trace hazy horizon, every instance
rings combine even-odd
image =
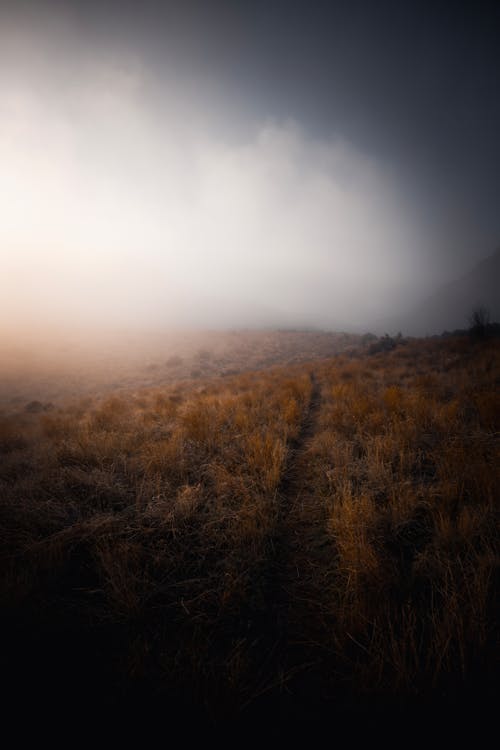
[[[3,281],[0,308],[4,331],[189,328],[312,327],[341,330],[369,330],[406,312],[445,282],[454,280],[496,249],[500,227],[494,208],[500,156],[492,125],[500,111],[489,98],[495,87],[486,21],[497,17],[477,14],[474,35],[456,20],[408,9],[408,16],[384,6],[383,16],[394,24],[370,26],[371,11],[361,3],[361,15],[327,9],[321,2],[311,11],[257,3],[253,14],[242,4],[214,3],[209,14],[200,3],[188,3],[190,14],[178,3],[145,3],[142,13],[132,4],[82,5],[62,2],[2,4],[0,12],[0,195],[3,208],[0,236]],[[419,40],[435,63],[391,47],[395,35],[410,36],[409,18],[419,22]],[[459,62],[464,40],[469,41],[470,68],[466,75]],[[333,47],[329,48],[321,22],[336,22]],[[412,91],[418,116],[411,125],[404,111]],[[474,124],[463,118],[465,102],[476,97]],[[452,132],[444,109],[457,113]],[[365,43],[365,60],[352,57]],[[475,162],[466,152],[476,146]]]

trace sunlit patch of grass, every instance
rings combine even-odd
[[[243,450],[244,458],[248,470],[255,478],[264,491],[272,492],[277,488],[284,465],[286,450],[285,444],[283,440],[268,433],[254,432],[245,438]]]
[[[350,483],[345,481],[331,504],[331,509],[327,523],[328,529],[334,540],[339,557],[337,571],[342,580],[344,599],[342,606],[342,615],[343,619],[357,613],[356,610],[360,605],[358,597],[363,594],[365,584],[372,586],[382,575],[380,561],[372,542],[372,536],[377,510],[372,498],[362,495],[356,495]]]

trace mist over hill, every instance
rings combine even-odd
[[[471,268],[469,272],[450,282],[440,286],[419,304],[415,306],[404,315],[396,315],[379,322],[376,327],[376,332],[380,332],[383,328],[390,331],[401,330],[410,335],[430,335],[449,330],[462,329],[468,327],[471,311],[481,305],[488,308],[492,322],[500,320],[500,246],[495,252]]]

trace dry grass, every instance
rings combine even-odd
[[[120,679],[125,681],[138,670],[148,672],[152,654],[164,679],[187,681],[206,672],[212,683],[217,673],[214,661],[206,664],[206,642],[231,622],[239,620],[240,610],[261,594],[254,589],[274,531],[278,505],[276,493],[286,459],[289,442],[297,433],[312,390],[309,375],[298,370],[288,373],[269,371],[195,385],[190,384],[85,402],[47,414],[4,420],[0,430],[1,448],[6,458],[0,472],[2,507],[2,595],[13,617],[27,607],[36,621],[42,611],[53,610],[55,622],[73,621],[73,617],[91,618],[97,631],[112,623],[145,624],[133,647],[120,655]],[[224,664],[217,678],[226,692],[236,679],[236,665],[245,663],[237,631],[224,638],[215,662]],[[150,657],[138,660],[145,648]]]
[[[19,413],[0,421],[0,474],[2,562],[2,593],[12,638],[31,640],[31,655],[40,648],[34,634],[41,624],[49,633],[66,629],[111,662],[115,685],[144,684],[186,695],[216,713],[233,712],[246,705],[259,686],[279,683],[277,676],[267,675],[266,633],[256,635],[256,628],[280,628],[265,611],[272,603],[277,534],[289,533],[298,567],[308,572],[285,586],[295,642],[303,643],[312,663],[320,662],[326,684],[347,686],[356,694],[423,695],[491,676],[495,652],[495,598],[498,594],[499,551],[497,525],[500,350],[496,341],[411,342],[390,352],[334,357],[314,365],[322,400],[313,433],[300,448],[301,492],[295,497],[280,497],[284,474],[308,413],[312,390],[309,365],[289,367],[125,392],[105,398],[88,398],[46,413]],[[291,507],[282,531],[284,501]]]
[[[499,564],[498,525],[498,377],[500,362],[497,343],[481,348],[454,342],[435,344],[420,342],[376,358],[375,369],[367,370],[372,361],[345,362],[341,357],[322,368],[323,404],[318,432],[309,449],[317,478],[311,493],[322,500],[326,511],[326,526],[335,546],[336,556],[324,565],[330,566],[332,584],[324,593],[322,607],[328,614],[330,649],[349,681],[362,691],[415,694],[450,683],[465,684],[477,671],[490,678],[496,623],[492,606],[497,590]]]

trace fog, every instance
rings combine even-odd
[[[51,38],[41,34],[12,33],[4,41],[1,63],[0,172],[2,284],[0,310],[4,328],[41,326],[90,327],[207,327],[318,326],[349,329],[366,328],[420,294],[430,274],[418,259],[423,243],[429,242],[422,219],[389,168],[339,135],[321,140],[310,137],[295,120],[255,119],[244,122],[222,96],[210,102],[181,70],[159,71],[149,68],[139,57],[114,50],[51,47]]]

